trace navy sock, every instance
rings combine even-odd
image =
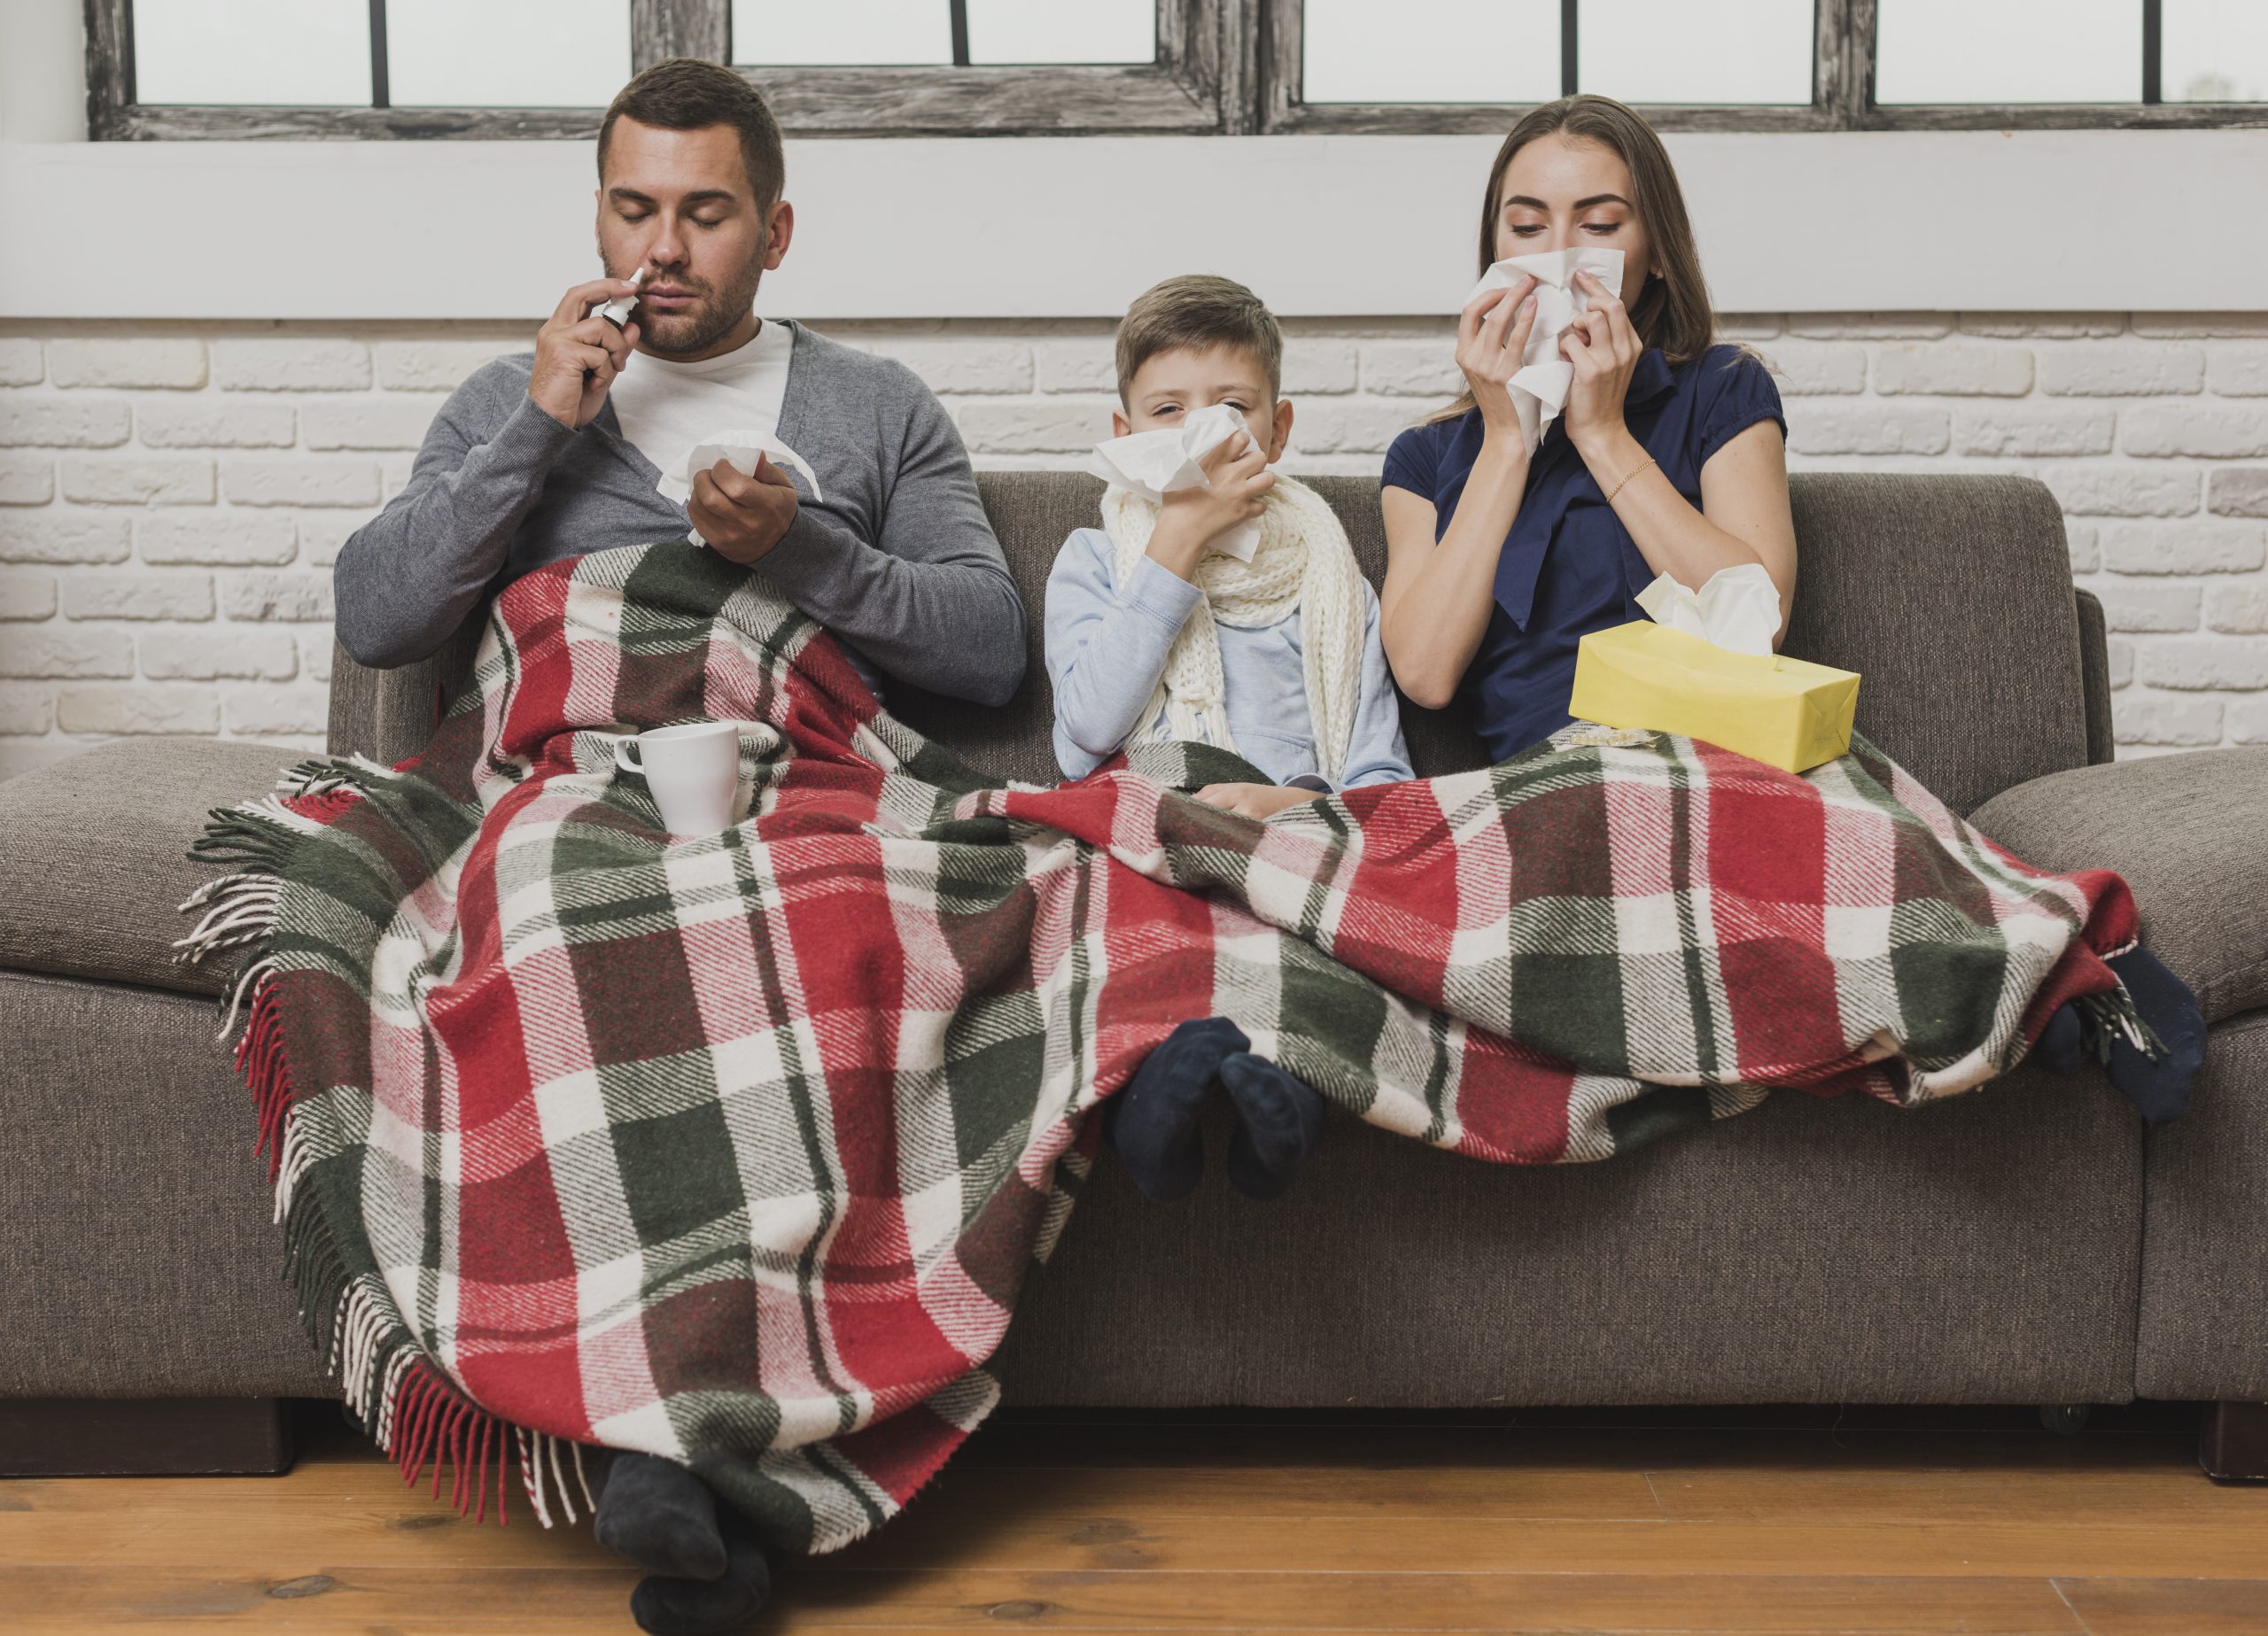
[[[1152,1051],[1129,1082],[1107,1105],[1106,1136],[1146,1198],[1161,1202],[1183,1198],[1194,1190],[1203,1167],[1202,1141],[1198,1122],[1202,1102],[1228,1057],[1248,1049],[1250,1039],[1224,1017],[1184,1021]]]
[[[2114,1024],[2108,1027],[2109,1058],[2105,1067],[2115,1086],[2132,1102],[2151,1126],[2167,1123],[2186,1110],[2192,1082],[2202,1064],[2206,1030],[2199,1004],[2186,984],[2148,950],[2139,947],[2107,962],[2124,985],[2140,1017],[2163,1046],[2163,1053],[2154,1059]]]
[[[646,1454],[618,1452],[611,1459],[599,1500],[594,1531],[601,1545],[648,1571],[688,1580],[714,1579],[726,1569],[727,1556],[712,1490],[690,1470],[671,1461]]]
[[[1226,1058],[1219,1073],[1237,1113],[1238,1127],[1230,1142],[1226,1168],[1231,1184],[1247,1198],[1264,1200],[1278,1198],[1289,1189],[1300,1166],[1320,1144],[1324,1124],[1324,1101],[1319,1093],[1272,1062],[1241,1051]]]
[[[2067,1001],[2054,1012],[2033,1047],[2033,1054],[2048,1071],[2065,1075],[2076,1072],[2084,1065],[2083,1032],[2076,1003]]]
[[[723,1531],[726,1562],[720,1576],[706,1579],[650,1575],[633,1588],[631,1608],[636,1624],[652,1636],[718,1636],[744,1627],[765,1607],[771,1590],[769,1564],[743,1520],[727,1510]]]

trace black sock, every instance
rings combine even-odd
[[[1143,1195],[1153,1201],[1177,1200],[1193,1191],[1203,1168],[1202,1142],[1198,1125],[1200,1109],[1225,1058],[1249,1048],[1250,1039],[1225,1018],[1210,1018],[1183,1022],[1152,1051],[1128,1083],[1107,1105],[1106,1135]]]
[[[726,1565],[719,1577],[702,1580],[654,1574],[639,1582],[631,1594],[631,1609],[636,1624],[651,1636],[718,1636],[742,1628],[761,1612],[771,1597],[769,1564],[744,1522],[727,1509],[724,1530]]]
[[[2084,1064],[2083,1033],[2076,1003],[2067,1001],[2053,1013],[2032,1048],[2032,1054],[2047,1070],[2061,1074],[2075,1074]]]
[[[714,1580],[727,1569],[726,1542],[720,1532],[715,1496],[707,1485],[683,1466],[651,1454],[617,1452],[611,1460],[599,1499],[594,1531],[602,1546],[649,1572],[687,1581]]]
[[[2186,1110],[2192,1082],[2202,1066],[2207,1032],[2198,1003],[2185,983],[2146,949],[2138,947],[2107,962],[2121,980],[2141,1018],[2164,1049],[2155,1059],[2113,1023],[2106,1028],[2109,1043],[2107,1071],[2115,1086],[2132,1102],[2151,1126],[2167,1123]]]
[[[1319,1093],[1272,1062],[1241,1051],[1225,1058],[1219,1072],[1237,1113],[1238,1127],[1230,1143],[1226,1169],[1231,1184],[1247,1197],[1262,1200],[1276,1198],[1288,1190],[1301,1163],[1319,1145],[1324,1129],[1324,1101]]]

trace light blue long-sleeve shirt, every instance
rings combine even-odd
[[[1138,561],[1124,588],[1115,585],[1113,547],[1105,530],[1091,528],[1072,531],[1050,573],[1045,604],[1045,650],[1054,700],[1053,746],[1066,777],[1083,778],[1119,749],[1138,729],[1154,730],[1161,712],[1148,710],[1174,640],[1202,599],[1203,592],[1146,555]],[[1300,614],[1297,610],[1273,626],[1249,629],[1217,624],[1228,729],[1241,755],[1278,784],[1332,789],[1320,775],[1304,678]],[[1397,700],[1383,652],[1379,601],[1364,583],[1365,616],[1360,688],[1349,749],[1337,788],[1411,779]]]

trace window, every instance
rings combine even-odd
[[[1243,16],[1250,0],[730,0],[727,59],[765,91],[786,129],[808,134],[1204,132],[1236,128],[1220,94],[1216,57],[1226,15]]]
[[[733,63],[764,91],[790,133],[843,135],[992,132],[1189,132],[1238,128],[1245,120],[1220,96],[1220,46],[1229,13],[1243,20],[1253,0],[90,0],[88,48],[93,134],[98,139],[172,137],[592,137],[604,107],[637,67],[680,54]]]
[[[1521,109],[1573,90],[1597,91],[1640,105],[1663,130],[1786,130],[2268,124],[2268,0],[88,0],[90,103],[97,138],[591,136],[605,102],[636,67],[679,54],[731,63],[763,89],[791,135],[1503,131]]]
[[[1470,0],[1404,0],[1393,12],[1391,50],[1381,49],[1380,12],[1372,0],[1306,0],[1301,20],[1301,97],[1305,105],[1383,104],[1526,105],[1552,99],[1567,89],[1599,92],[1632,104],[1808,105],[1812,100],[1814,0],[1742,0],[1734,5],[1688,0],[1513,0],[1478,6]]]
[[[1390,9],[1364,0],[1269,0],[1259,128],[1272,131],[1502,132],[1522,107],[1578,90],[1601,93],[1643,107],[1662,130],[1855,129],[2268,124],[2268,0],[1396,0]]]

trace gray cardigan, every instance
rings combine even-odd
[[[1024,667],[1024,609],[982,505],[966,452],[944,407],[910,369],[789,324],[794,340],[778,435],[813,466],[825,501],[801,489],[796,521],[753,572],[845,641],[871,682],[874,671],[957,698],[998,706],[1014,692]],[[337,633],[348,654],[366,666],[399,667],[434,653],[478,605],[519,575],[563,557],[687,536],[685,509],[656,492],[657,469],[621,435],[611,402],[582,430],[570,431],[527,397],[532,353],[502,357],[479,369],[453,393],[430,427],[407,487],[344,544],[334,569]]]

